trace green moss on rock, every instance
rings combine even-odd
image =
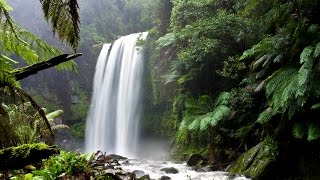
[[[55,154],[59,153],[60,149],[55,146],[49,146],[43,143],[38,143],[34,144],[25,144],[20,146],[7,148],[0,150],[0,170],[19,169],[25,167],[25,166],[30,164],[35,163],[52,155]]]
[[[227,168],[227,171],[240,174],[253,178],[257,178],[262,175],[268,166],[271,162],[275,161],[278,154],[278,144],[272,139],[268,139],[258,144],[246,152],[241,155],[238,159]]]

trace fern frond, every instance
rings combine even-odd
[[[207,128],[216,126],[219,122],[229,115],[230,111],[231,112],[230,108],[224,105],[219,105],[221,106],[216,107],[214,111],[209,113],[201,119],[200,128],[202,131],[207,129]]]
[[[307,130],[306,124],[302,122],[296,122],[293,127],[292,132],[294,137],[298,139],[302,139],[306,134]]]
[[[312,109],[319,109],[320,107],[320,103],[316,103],[318,104],[314,104],[311,108]]]
[[[320,42],[318,43],[317,44],[314,50],[313,55],[314,58],[318,58],[320,54]]]
[[[185,104],[186,110],[185,115],[202,115],[208,112],[206,108],[200,105],[199,101],[197,99],[193,98],[188,98],[185,100]]]
[[[19,87],[19,83],[16,80],[14,74],[11,73],[11,72],[13,69],[10,63],[12,61],[5,56],[1,54],[0,55],[0,84],[6,85],[10,85],[14,87]]]
[[[270,108],[268,108],[259,114],[258,119],[255,121],[262,124],[269,122],[271,120],[275,113],[273,112],[272,108],[268,107]]]
[[[159,38],[156,42],[158,47],[161,48],[174,44],[176,40],[175,35],[174,33],[169,33]]]
[[[190,125],[189,123],[188,130],[193,131],[199,130],[200,128],[201,120],[207,115],[203,115],[201,116],[197,116],[199,117],[195,118],[191,124]]]
[[[310,141],[315,140],[320,138],[320,126],[317,124],[313,122],[309,125],[308,133],[308,137],[307,140]]]
[[[57,32],[58,36],[63,43],[64,39],[75,51],[78,46],[80,38],[79,34],[80,30],[79,25],[80,27],[80,21],[79,12],[78,14],[79,7],[77,1],[73,0],[67,0],[63,1],[59,0],[40,0],[44,14],[45,19],[51,23],[51,26],[54,33]]]
[[[64,111],[62,110],[58,110],[54,111],[48,114],[46,114],[46,118],[47,118],[49,122],[53,122],[54,120],[55,119],[59,117],[63,114]]]
[[[229,92],[224,92],[226,91],[222,92],[218,95],[218,96],[215,101],[215,106],[221,105],[225,105],[229,104],[229,101],[231,97],[231,93]]]
[[[213,111],[214,107],[213,101],[211,97],[207,95],[202,95],[204,96],[200,96],[198,99],[198,102],[201,107],[206,111],[208,112]]]
[[[284,83],[282,82],[286,82],[286,78],[287,79],[292,77],[292,75],[297,74],[297,69],[295,68],[290,68],[288,69],[280,69],[272,74],[268,79],[267,77],[266,84],[266,93],[267,97],[270,97],[275,91],[278,88]]]

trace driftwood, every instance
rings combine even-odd
[[[57,154],[59,153],[60,149],[56,146],[49,146],[45,144],[41,143],[36,143],[38,144],[25,144],[20,146],[7,148],[0,150],[0,171],[19,169],[23,168],[28,165],[39,162],[40,161],[47,158],[52,155]]]

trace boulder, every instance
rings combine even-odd
[[[175,168],[173,167],[166,167],[164,168],[163,168],[159,171],[163,171],[168,174],[176,174],[180,172]]]
[[[196,166],[203,165],[205,161],[205,158],[201,157],[203,156],[199,154],[192,154],[187,161],[187,165],[190,166]]]
[[[228,166],[226,170],[233,173],[242,174],[249,177],[253,179],[258,179],[264,172],[270,164],[276,160],[278,153],[278,144],[273,140],[269,139],[260,143],[253,147],[249,150],[241,155],[237,160],[230,165]]]
[[[106,156],[106,158],[111,160],[115,160],[119,161],[120,160],[125,160],[129,158],[118,155],[114,154],[110,154]]]
[[[162,180],[171,180],[171,178],[167,176],[163,176],[159,179]]]
[[[135,179],[136,177],[137,179],[145,175],[144,171],[140,170],[135,170],[131,173],[135,175]]]
[[[150,180],[150,176],[147,174],[139,178],[136,179],[138,180]]]

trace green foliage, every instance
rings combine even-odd
[[[60,154],[55,156],[50,157],[48,160],[44,161],[43,167],[41,169],[32,171],[31,173],[26,174],[21,178],[19,178],[19,176],[12,178],[15,179],[28,179],[37,180],[35,179],[44,180],[42,179],[49,180],[53,180],[58,178],[59,177],[67,178],[67,179],[72,177],[81,178],[89,178],[92,173],[92,169],[90,165],[94,158],[94,154],[90,153],[85,154],[69,152],[64,151],[60,151]]]
[[[44,14],[44,18],[48,21],[49,21],[52,27],[53,33],[57,32],[59,36],[60,40],[64,41],[65,40],[75,51],[78,46],[78,45],[80,38],[80,18],[78,13],[79,9],[78,2],[74,0],[61,1],[59,0],[40,0]]]
[[[231,94],[227,92],[223,92],[219,94],[214,103],[210,96],[206,95],[201,96],[197,99],[191,98],[186,99],[185,104],[185,110],[182,121],[179,126],[177,138],[177,142],[187,142],[188,140],[189,133],[194,132],[204,131],[209,129],[209,128],[217,126],[219,122],[225,119],[230,114],[231,110],[227,105],[229,104],[229,99]]]
[[[33,34],[25,30],[13,21],[9,13],[12,9],[11,7],[6,4],[6,1],[2,0],[0,6],[0,50],[1,48],[0,57],[0,66],[1,64],[0,73],[0,80],[1,84],[6,85],[10,85],[14,87],[18,87],[18,83],[14,79],[13,75],[9,72],[13,71],[12,65],[18,63],[10,58],[13,54],[29,64],[33,64],[41,61],[49,59],[62,53],[58,49],[51,46]],[[72,61],[57,66],[58,68],[68,70],[75,70],[75,63]],[[73,13],[77,14],[77,12],[73,12]],[[70,32],[69,35],[64,36],[70,36]]]
[[[301,139],[305,136],[306,132],[306,128],[305,123],[300,122],[296,122],[293,127],[293,136],[298,139]]]
[[[170,45],[174,44],[176,40],[175,35],[174,33],[169,33],[165,35],[166,36],[161,37],[156,41],[157,45],[161,48],[163,48]]]
[[[87,96],[85,91],[76,83],[74,85],[74,95],[75,99],[71,107],[72,117],[72,121],[75,122],[71,127],[71,133],[76,137],[84,137],[85,131],[85,124],[87,115],[89,108],[89,100]]]
[[[1,124],[1,128],[6,128],[6,134],[1,134],[0,138],[2,141],[1,146],[5,146],[5,147],[37,142],[45,139],[45,137],[50,135],[50,132],[46,129],[46,125],[44,121],[42,121],[41,117],[31,104],[30,102],[26,102],[18,105],[14,104],[10,104],[8,105],[2,104],[4,110],[7,115],[7,119],[0,117]],[[46,114],[46,117],[52,129],[69,128],[62,124],[56,124],[54,120],[62,115],[63,111],[62,110],[59,110]],[[10,142],[8,145],[5,141]]]

